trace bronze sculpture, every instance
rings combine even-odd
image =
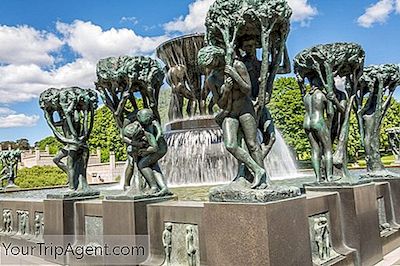
[[[48,195],[48,197],[66,197],[89,196],[99,195],[99,192],[90,189],[86,178],[87,172],[86,172],[89,156],[89,150],[87,142],[93,127],[94,119],[94,113],[98,102],[97,95],[93,90],[76,87],[69,87],[67,88],[57,89],[51,88],[41,93],[39,103],[44,112],[46,120],[49,126],[58,140],[65,145],[54,159],[54,161],[60,169],[67,173],[69,188],[69,192],[61,195]],[[60,159],[67,158],[67,162],[63,163]]]
[[[365,54],[361,46],[351,43],[332,43],[334,44],[319,45],[304,50],[297,55],[294,60],[294,68],[297,79],[304,98],[307,111],[304,125],[312,146],[312,158],[313,166],[317,179],[317,183],[323,181],[328,182],[339,178],[341,182],[354,183],[358,183],[358,178],[351,175],[347,166],[348,159],[347,152],[347,145],[348,141],[350,116],[355,100],[357,94],[359,78],[361,77],[363,69]],[[346,79],[346,84],[344,90],[339,90],[335,84],[335,77],[342,77]],[[305,83],[306,79],[309,81],[311,89],[307,93]],[[334,154],[332,150],[333,141],[337,141],[336,149]],[[324,154],[324,160],[321,159]],[[323,166],[320,165],[322,160]]]
[[[392,64],[386,64],[384,65],[373,65],[364,68],[364,72],[360,79],[359,86],[360,96],[357,102],[357,116],[359,123],[361,140],[365,150],[365,157],[367,164],[367,173],[365,177],[383,178],[384,177],[399,177],[398,174],[386,170],[381,160],[380,151],[380,131],[383,119],[390,105],[395,90],[400,84],[400,70],[399,66]]]
[[[3,189],[3,180],[7,180],[7,184],[4,189],[12,188],[16,188],[19,186],[16,186],[14,182],[17,177],[18,168],[18,164],[21,160],[21,151],[17,150],[12,150],[8,151],[0,151],[0,161],[2,165],[2,169],[0,173],[0,189]]]
[[[221,110],[216,116],[216,120],[223,130],[224,142],[227,149],[242,165],[237,176],[232,183],[226,187],[217,188],[210,190],[210,200],[223,201],[265,201],[295,196],[300,193],[295,189],[271,186],[269,177],[265,170],[263,161],[272,146],[274,140],[272,119],[266,107],[272,92],[273,81],[278,71],[287,72],[287,53],[285,45],[290,23],[291,9],[284,0],[268,1],[239,1],[235,0],[227,1],[217,1],[210,7],[206,20],[206,46],[199,51],[199,65],[210,72],[205,82],[210,88],[214,98]],[[255,45],[249,42],[245,43],[248,34],[257,43],[257,47],[262,48],[262,58],[260,62],[254,58]],[[259,127],[263,133],[263,147],[257,141],[257,131]],[[247,191],[246,196],[239,196],[241,187]],[[238,48],[241,48],[246,55],[240,59]],[[255,193],[261,193],[264,195],[254,198]],[[224,193],[225,189],[233,193]]]
[[[171,195],[167,187],[162,173],[157,162],[166,154],[167,148],[162,132],[158,110],[158,101],[159,91],[164,79],[164,73],[157,61],[148,57],[139,56],[141,57],[119,56],[121,57],[112,57],[100,60],[97,65],[97,72],[98,80],[95,84],[106,106],[112,111],[123,140],[127,145],[128,164],[125,171],[125,180],[124,189],[128,191],[123,195],[106,197],[109,199],[136,199],[146,197],[157,197]],[[139,108],[137,96],[133,95],[138,89],[141,94],[144,108]],[[135,166],[136,165],[139,173],[135,177],[135,183],[131,185]]]

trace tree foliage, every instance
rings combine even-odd
[[[54,136],[49,136],[37,142],[36,145],[39,149],[40,150],[45,150],[47,145],[49,146],[49,153],[52,154],[56,154],[60,148],[61,149],[63,146],[63,144],[58,141]]]
[[[23,138],[15,141],[6,141],[0,142],[1,148],[4,150],[9,148],[10,145],[12,149],[28,150],[30,149],[30,145],[28,139]]]
[[[275,123],[276,128],[281,132],[285,141],[296,153],[299,159],[309,158],[310,146],[303,127],[303,123],[305,111],[301,94],[297,81],[293,78],[280,78],[275,81],[272,97],[269,106],[270,111]]]
[[[93,129],[90,137],[88,143],[90,150],[93,151],[100,147],[101,151],[101,161],[108,161],[109,157],[110,151],[114,151],[116,156],[117,160],[126,160],[126,152],[117,126],[114,118],[110,110],[105,106],[101,106],[96,112],[95,116]]]

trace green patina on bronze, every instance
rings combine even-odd
[[[111,57],[100,60],[97,65],[97,76],[96,89],[99,91],[105,105],[112,111],[120,131],[121,137],[127,146],[128,162],[125,172],[125,180],[124,189],[130,188],[125,194],[111,197],[108,199],[136,199],[148,197],[158,197],[171,195],[167,187],[162,173],[157,162],[167,153],[167,146],[162,131],[159,119],[158,106],[159,91],[164,79],[164,74],[163,70],[157,61],[148,57],[140,56],[121,56],[119,57]],[[140,110],[134,92],[140,92],[143,102],[144,108]],[[137,167],[141,176],[135,176],[135,184],[131,185],[134,172],[135,164]],[[128,103],[133,107],[128,109]]]
[[[134,95],[135,92],[140,92],[143,102],[144,108],[150,108],[159,120],[158,107],[158,101],[159,91],[163,83],[164,75],[164,71],[156,60],[142,56],[121,56],[119,57],[111,57],[102,59],[98,62],[96,71],[98,80],[95,82],[96,88],[99,92],[102,99],[105,104],[113,113],[119,128],[123,128],[124,119],[132,112],[125,107],[128,100],[136,112],[139,108]]]
[[[98,194],[89,188],[86,177],[87,173],[87,167],[89,156],[89,150],[87,142],[93,127],[94,117],[94,113],[97,108],[98,102],[97,93],[93,90],[76,87],[70,87],[61,89],[49,88],[40,94],[39,103],[44,112],[46,121],[57,139],[65,145],[59,152],[54,159],[55,164],[67,174],[70,191],[63,197],[86,196],[90,194]],[[62,161],[66,157],[67,163]]]
[[[365,53],[359,44],[349,43],[332,43],[334,44],[318,45],[300,52],[294,59],[294,70],[302,92],[306,109],[304,127],[308,135],[312,148],[312,162],[318,182],[324,181],[329,182],[336,178],[340,178],[342,182],[354,183],[359,179],[350,175],[347,166],[348,160],[347,151],[347,147],[349,132],[350,115],[354,105],[357,94],[359,80],[363,71]],[[340,91],[335,84],[335,77],[341,77],[346,79],[345,88]],[[308,91],[305,85],[306,78],[310,84],[310,88]],[[335,153],[333,153],[332,145],[337,140]]]
[[[7,180],[7,184],[5,188],[7,189],[8,188],[17,187],[14,182],[15,178],[17,177],[18,163],[21,159],[21,151],[17,150],[11,150],[7,151],[0,151],[0,160],[2,167],[2,169],[0,173],[0,189],[3,189],[3,180]]]
[[[381,158],[379,150],[380,146],[380,132],[383,119],[390,105],[395,90],[400,84],[400,69],[398,65],[392,64],[386,64],[384,65],[372,65],[364,68],[364,72],[360,79],[359,85],[358,87],[360,91],[358,103],[357,117],[359,120],[361,139],[365,149],[365,157],[367,164],[367,177],[399,177],[399,175],[386,170],[381,161]]]
[[[290,66],[285,45],[290,25],[290,17],[292,12],[286,1],[282,0],[272,1],[221,1],[217,0],[210,8],[206,20],[206,46],[199,51],[198,58],[199,65],[208,71],[206,83],[221,111],[216,116],[216,120],[223,130],[224,142],[226,148],[240,163],[238,174],[230,185],[215,188],[210,191],[210,201],[269,201],[298,195],[298,190],[291,188],[278,188],[270,185],[270,179],[265,170],[263,160],[268,154],[275,140],[273,121],[266,106],[272,92],[273,82],[277,73],[290,73]],[[263,141],[261,146],[257,141],[257,128],[263,133]],[[257,48],[262,48],[262,57],[261,62],[255,57]]]

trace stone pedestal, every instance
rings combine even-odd
[[[64,246],[69,243],[73,244],[74,240],[75,228],[75,218],[74,203],[78,201],[85,200],[93,199],[98,198],[96,196],[92,197],[88,197],[65,199],[44,199],[44,220],[45,224],[44,229],[44,243],[52,243],[55,245],[59,245]],[[66,258],[61,256],[56,259],[51,255],[44,258],[47,260],[56,263],[62,264],[66,264]]]
[[[383,257],[379,228],[378,213],[376,192],[374,183],[366,184],[351,186],[325,186],[321,187],[313,186],[305,186],[306,191],[317,191],[338,192],[342,214],[342,222],[344,238],[346,245],[357,250],[357,255],[359,263],[364,266],[373,265],[380,261]]]
[[[400,178],[398,179],[385,179],[381,181],[387,182],[389,183],[391,194],[392,202],[393,206],[394,218],[397,222],[398,223],[400,223]]]
[[[391,195],[396,192],[392,190],[390,184],[387,182],[376,182],[376,191],[378,207],[378,212],[383,252],[384,256],[400,246],[400,232],[399,230],[400,226],[397,221],[395,215],[395,209],[393,205],[393,197],[397,195]]]
[[[254,266],[259,265],[283,265],[287,266],[294,265],[312,265],[308,222],[306,212],[306,198],[304,196],[291,199],[283,200],[267,203],[244,204],[238,203],[204,203],[204,231],[206,243],[207,259],[208,265],[230,266],[233,265],[250,265]]]
[[[131,238],[134,245],[135,240],[135,236],[145,236],[149,234],[148,225],[148,218],[147,206],[150,204],[158,203],[171,200],[176,200],[175,196],[132,200],[105,200],[102,202],[103,210],[103,232],[105,237],[110,236],[115,239],[115,236],[120,236],[125,239]],[[113,259],[109,262],[107,261],[111,258],[105,257],[105,265],[115,264],[116,258]],[[149,247],[147,247],[146,254],[147,255],[142,262],[149,256]],[[122,256],[119,264],[125,261],[126,262]],[[149,245],[147,237],[146,239],[146,245]],[[136,263],[129,262],[134,265]]]
[[[203,223],[203,216],[204,202],[176,201],[166,202],[148,205],[148,225],[150,240],[151,257],[144,265],[162,265],[165,260],[165,252],[162,240],[163,236],[163,232],[167,223],[172,223],[172,232],[171,265],[187,265],[186,241],[186,228],[191,225],[195,227],[196,231],[194,235],[195,245],[196,250],[195,257],[196,265],[211,265],[207,263],[206,244],[204,237],[204,232],[206,224]]]
[[[307,200],[306,204],[307,208],[307,216],[309,217],[309,221],[315,217],[326,215],[329,220],[329,234],[331,243],[331,247],[337,255],[331,253],[331,257],[322,265],[359,265],[357,258],[356,250],[348,247],[345,242],[342,222],[343,220],[340,205],[340,198],[337,192],[309,192],[306,194]],[[314,249],[313,254],[313,259],[318,258],[318,253]],[[315,240],[315,239],[311,239],[311,246]],[[309,231],[313,230],[312,226]]]
[[[102,204],[103,206],[103,231],[104,235],[148,235],[147,220],[147,205],[175,199],[177,198],[173,196],[169,196],[167,197],[151,198],[147,199],[133,200],[104,200]]]

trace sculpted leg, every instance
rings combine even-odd
[[[311,160],[314,171],[316,176],[317,182],[320,182],[321,180],[321,168],[320,164],[321,154],[321,149],[318,142],[311,131],[310,130],[306,130],[307,135],[311,145]]]
[[[155,179],[156,182],[160,190],[157,194],[160,196],[162,196],[168,194],[169,190],[165,182],[164,177],[158,164],[159,163],[155,164],[153,168],[153,172]]]
[[[332,143],[330,137],[330,132],[329,132],[327,127],[326,126],[317,134],[321,135],[319,137],[321,141],[324,157],[325,168],[326,180],[328,182],[332,181],[333,171],[333,162],[332,147]]]
[[[53,162],[61,169],[67,174],[68,174],[68,168],[66,164],[61,161],[64,158],[68,156],[68,151],[64,148],[63,147],[53,159]]]
[[[225,146],[230,153],[237,159],[245,164],[248,168],[252,170],[255,176],[253,184],[258,186],[262,179],[265,178],[265,170],[254,160],[250,154],[239,145],[238,139],[239,121],[233,118],[228,117],[224,119],[222,126],[224,138],[224,142]]]
[[[260,175],[255,174],[255,179],[253,182],[253,189],[263,184],[269,183],[269,178],[266,173],[264,169],[263,159],[264,159],[261,147],[257,142],[257,126],[256,119],[250,114],[244,114],[239,118],[242,129],[244,136],[245,141],[251,156],[257,163],[259,167],[263,170],[264,173]]]
[[[158,191],[158,187],[154,173],[152,168],[153,164],[154,158],[156,154],[151,154],[140,159],[137,165],[140,172],[144,177],[147,183],[149,184],[150,188],[150,193],[155,193]]]
[[[131,186],[131,183],[134,172],[134,158],[130,155],[128,154],[127,166],[125,170],[125,174],[124,191],[127,187]]]

